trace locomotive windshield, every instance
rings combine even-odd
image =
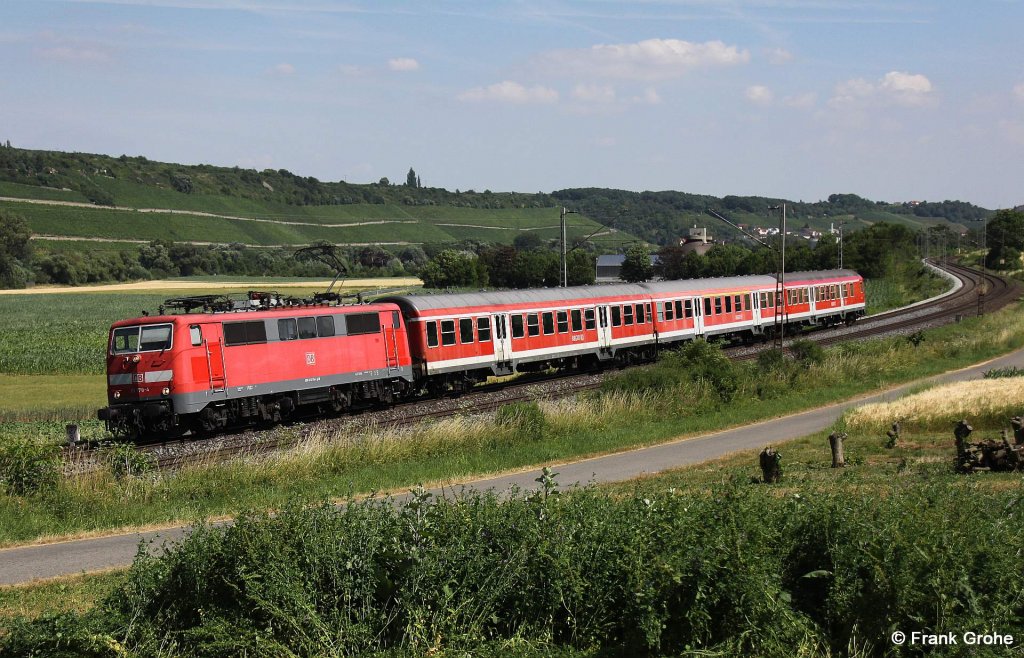
[[[118,328],[114,330],[111,347],[111,354],[121,354],[151,351],[162,351],[170,348],[172,343],[172,324],[162,324],[160,325],[148,325]]]

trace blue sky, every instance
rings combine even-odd
[[[290,170],[294,173],[350,182],[402,181],[411,165],[428,187],[529,192],[588,186],[782,197],[810,201],[845,192],[885,201],[962,199],[995,209],[1024,203],[1024,48],[1020,37],[1024,8],[1018,0],[962,2],[781,0],[735,1],[701,0],[410,1],[362,0],[3,0],[0,4],[0,138],[22,147],[148,156],[155,160]]]

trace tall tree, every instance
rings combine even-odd
[[[419,180],[416,173],[412,167],[407,174],[406,185],[408,187],[415,188],[419,188]]]
[[[651,263],[650,252],[647,246],[642,243],[637,243],[626,249],[625,259],[621,267],[620,274],[620,279],[629,282],[642,282],[650,280],[654,274],[654,269]]]

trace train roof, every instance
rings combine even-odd
[[[811,280],[846,278],[857,277],[861,276],[856,271],[849,269],[836,269],[834,270],[804,271],[798,272],[786,272],[785,279],[787,283],[793,283]],[[769,276],[774,280],[778,276],[773,274]]]
[[[718,289],[741,288],[757,286],[773,286],[777,283],[774,277],[762,275],[750,275],[748,276],[716,277],[660,281],[649,282],[640,284],[645,290],[655,293],[666,293],[700,291],[710,289]]]
[[[377,299],[377,303],[392,302],[419,311],[443,309],[454,307],[465,308],[506,304],[525,304],[573,299],[588,299],[637,295],[645,292],[641,286],[633,284],[613,284],[609,285],[578,286],[566,288],[549,288],[463,293],[446,293],[431,295],[410,295],[390,296]]]

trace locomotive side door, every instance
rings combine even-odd
[[[209,384],[211,392],[225,393],[226,385],[225,361],[223,349],[222,336],[220,331],[221,325],[217,323],[202,325],[201,337],[205,348]]]
[[[512,348],[511,341],[508,330],[507,314],[496,314],[492,316],[493,328],[493,339],[496,361],[502,363],[511,361],[512,357]]]
[[[383,338],[383,343],[385,351],[385,360],[389,371],[398,370],[400,366],[399,350],[397,333],[400,326],[400,316],[398,311],[392,311],[391,313],[383,312],[381,314]]]

